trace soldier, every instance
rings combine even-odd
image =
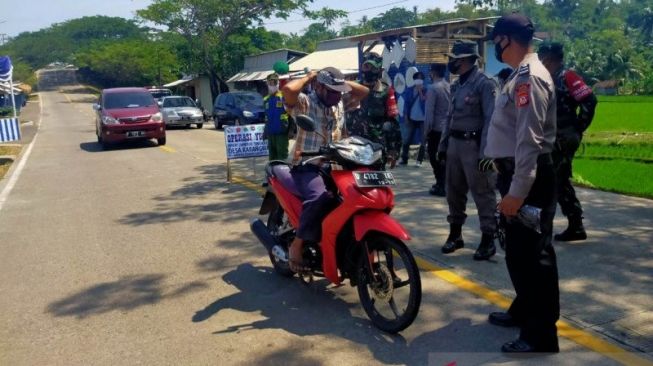
[[[557,175],[557,199],[563,214],[568,218],[568,228],[561,233],[554,236],[556,241],[570,241],[583,240],[587,238],[582,219],[583,210],[571,182],[573,157],[580,144],[583,132],[588,128],[593,118],[597,101],[590,87],[586,85],[581,77],[573,71],[565,68],[563,62],[564,57],[563,46],[559,43],[545,43],[540,46],[538,53],[540,59],[551,75],[556,86],[557,106],[557,134],[553,152],[553,157]]]
[[[397,119],[398,113],[393,88],[381,80],[382,68],[382,57],[375,53],[370,53],[366,56],[361,68],[363,76],[362,84],[370,90],[368,97],[360,101],[360,107],[349,111],[346,113],[347,129],[350,135],[360,136],[384,145],[385,149],[385,162],[394,169],[401,147],[401,132]]]
[[[452,105],[448,123],[445,125],[438,153],[440,160],[446,160],[446,194],[449,210],[450,233],[441,251],[446,254],[463,247],[462,228],[467,216],[465,212],[468,192],[471,192],[479,214],[482,237],[473,258],[477,260],[487,260],[495,254],[494,236],[496,231],[496,221],[495,217],[496,201],[494,174],[483,153],[486,143],[487,130],[493,112],[497,86],[495,80],[480,72],[475,63],[479,57],[476,41],[456,41],[453,46],[448,66],[451,73],[460,75],[458,79],[451,85]]]
[[[555,172],[551,154],[554,144],[556,131],[556,104],[554,83],[549,73],[533,51],[532,42],[534,27],[529,18],[517,12],[498,19],[489,38],[495,43],[495,53],[498,60],[508,64],[515,70],[508,78],[497,100],[487,136],[486,156],[493,158],[498,172],[497,186],[502,197],[498,207],[504,221],[506,262],[516,296],[507,312],[497,312],[489,314],[489,323],[507,327],[520,326],[520,334],[516,340],[505,343],[502,347],[503,352],[559,352],[556,323],[559,317],[559,293],[556,257],[551,238],[556,205],[555,196]],[[525,212],[538,212],[534,216],[539,225],[529,227],[521,219]]]
[[[430,71],[433,82],[429,87],[427,93],[425,107],[426,116],[424,130],[424,138],[427,144],[427,151],[429,156],[429,160],[435,177],[435,183],[428,192],[432,195],[445,197],[445,172],[446,166],[443,161],[437,160],[437,153],[444,126],[447,122],[451,100],[450,85],[444,78],[446,70],[446,64],[431,64]]]

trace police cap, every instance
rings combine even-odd
[[[492,32],[487,35],[486,40],[491,40],[500,35],[519,35],[527,39],[532,39],[534,32],[534,27],[532,21],[526,16],[516,12],[502,16],[495,23]]]

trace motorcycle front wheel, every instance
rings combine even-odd
[[[277,241],[281,245],[288,256],[288,238],[284,237],[281,233],[288,224],[287,216],[280,205],[277,204],[275,208],[270,213],[268,217],[267,226],[269,232]],[[287,277],[292,277],[295,273],[290,268],[288,263],[280,260],[269,251],[268,254],[275,271],[282,276]],[[287,236],[291,234],[284,234]]]
[[[368,316],[376,327],[388,333],[397,333],[410,326],[417,316],[420,307],[422,291],[419,269],[412,254],[403,242],[390,236],[380,234],[368,237],[365,241],[367,249],[367,255],[361,255],[358,271],[358,282],[357,287],[360,300],[363,307]]]

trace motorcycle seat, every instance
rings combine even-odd
[[[284,188],[297,197],[301,198],[301,194],[297,188],[293,178],[290,172],[291,170],[291,166],[284,162],[278,161],[274,161],[269,163],[266,167],[266,172],[267,176],[276,178]]]

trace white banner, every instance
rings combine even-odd
[[[226,150],[228,159],[232,159],[263,156],[268,156],[268,141],[263,139],[264,124],[258,124],[254,125],[232,126],[225,126],[224,131]]]
[[[20,126],[18,118],[8,118],[4,119],[0,119],[0,143],[5,142],[16,141],[21,139]]]

